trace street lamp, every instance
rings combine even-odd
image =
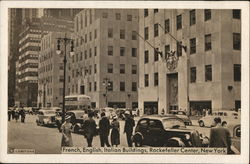
[[[105,94],[102,94],[105,96],[106,100],[105,103],[106,101],[106,107],[108,107],[108,101],[107,97],[108,87],[111,85],[110,80],[109,78],[104,78],[103,80],[103,84],[105,87]]]
[[[64,61],[63,59],[64,65],[64,74],[63,78],[64,76],[63,83],[63,101],[62,116],[62,122],[66,121],[65,120],[65,90],[66,74],[66,69],[67,57],[66,48],[69,43],[71,45],[71,49],[70,53],[71,57],[74,53],[74,46],[73,39],[68,38],[67,39],[66,34],[65,32],[65,37],[61,38],[57,38],[57,48],[56,52],[58,55],[62,53],[61,52],[60,48],[61,42],[64,44]]]

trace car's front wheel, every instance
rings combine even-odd
[[[200,127],[204,127],[204,122],[203,121],[199,121],[199,125]]]
[[[132,140],[135,144],[135,147],[141,147],[142,145],[142,143],[143,137],[141,133],[137,132],[136,134],[132,136]]]

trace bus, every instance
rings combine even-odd
[[[86,110],[90,108],[91,106],[91,100],[89,96],[85,95],[80,95],[80,94],[78,95],[71,95],[65,96],[65,107],[66,111],[75,110]]]

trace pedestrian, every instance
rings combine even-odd
[[[11,121],[11,112],[12,112],[10,108],[8,110],[8,121]]]
[[[71,123],[70,124],[71,116],[67,115],[66,114],[65,121],[61,126],[62,139],[61,142],[61,147],[73,147],[73,143],[71,133],[73,131],[73,127]]]
[[[219,117],[215,117],[217,118],[214,118],[215,127],[212,127],[210,131],[210,140],[209,147],[223,147],[227,148],[227,153],[230,154],[231,154],[231,142],[230,133],[228,129],[228,128],[223,127],[221,123],[221,118]]]
[[[92,144],[93,138],[96,134],[97,136],[97,132],[96,125],[97,127],[95,120],[93,119],[94,115],[94,113],[93,112],[89,112],[88,114],[88,118],[84,121],[84,135],[87,141],[88,147],[92,147]]]
[[[23,107],[20,111],[21,118],[21,122],[24,123],[25,121],[25,117],[26,115],[24,110]]]
[[[113,115],[113,121],[111,123],[111,129],[112,127],[111,134],[111,145],[114,146],[115,144],[116,148],[120,143],[120,127],[118,119],[119,118],[115,115],[114,117]]]
[[[17,108],[15,111],[15,117],[16,123],[19,119],[19,112]]]
[[[109,134],[110,130],[110,123],[108,118],[106,117],[104,112],[101,113],[101,118],[99,122],[99,133],[100,137],[101,147],[104,147],[106,145],[107,147],[111,147],[110,146],[108,139]]]
[[[129,147],[132,147],[132,141],[131,139],[133,131],[133,127],[135,126],[135,122],[134,119],[133,119],[128,111],[126,111],[125,114],[125,120],[124,133],[126,133],[127,141]]]
[[[12,120],[16,119],[15,118],[15,107],[11,110]]]

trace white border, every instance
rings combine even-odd
[[[165,2],[161,1],[97,1],[93,2],[89,1],[0,1],[1,8],[0,12],[1,20],[0,28],[1,26],[0,55],[0,87],[1,85],[0,98],[1,105],[0,114],[1,117],[0,122],[0,139],[0,162],[23,162],[27,163],[32,162],[45,162],[56,163],[60,162],[91,163],[107,163],[111,162],[144,163],[164,163],[168,162],[175,163],[200,163],[204,162],[208,163],[248,163],[249,159],[249,79],[249,2],[217,1],[198,1],[176,1],[178,2],[168,1]],[[218,9],[228,9],[237,8],[242,9],[242,17],[241,21],[242,25],[242,48],[241,52],[242,64],[241,98],[242,106],[242,134],[241,149],[242,147],[241,155],[227,155],[223,156],[205,155],[78,155],[68,155],[64,154],[54,155],[27,155],[7,154],[7,96],[7,83],[8,61],[8,8],[25,8],[80,8],[78,7],[86,8],[164,8],[177,9],[190,8],[201,9],[205,8]]]

